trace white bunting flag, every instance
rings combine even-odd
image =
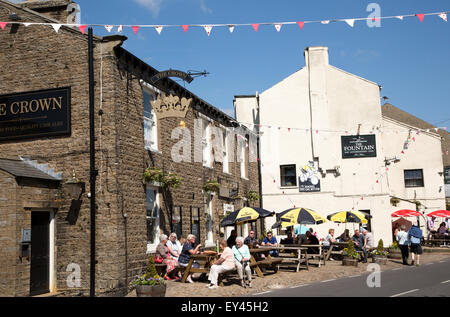
[[[31,25],[31,23],[24,23],[24,26],[27,27]]]
[[[440,128],[435,128],[435,131],[438,132],[438,129]]]
[[[235,26],[234,25],[230,25],[228,26],[230,33],[233,33]]]
[[[403,20],[403,16],[396,16],[397,19]]]
[[[119,26],[117,31],[120,33],[123,31],[123,26],[121,25]]]
[[[106,30],[109,32],[111,32],[113,28],[113,26],[111,25],[105,25]]]
[[[212,26],[210,25],[204,25],[204,28],[208,36],[210,36],[211,30],[212,30]]]
[[[440,17],[445,21],[447,22],[447,14],[446,13],[443,13],[439,14],[439,16]]]
[[[51,24],[51,25],[55,31],[57,34],[60,28],[61,28],[61,24]]]
[[[158,33],[160,35],[163,29],[163,27],[162,26],[159,26],[155,27],[155,29]]]
[[[282,25],[283,24],[276,24],[274,25],[278,33],[279,32],[280,32]]]
[[[353,19],[346,19],[345,21],[349,26],[353,27],[355,22],[355,20]]]
[[[322,24],[328,24],[331,22],[328,20],[324,20],[326,21],[321,21]]]

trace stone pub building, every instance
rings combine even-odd
[[[94,36],[95,116],[96,169],[98,173],[96,189],[96,296],[118,296],[126,294],[130,281],[145,268],[148,253],[155,249],[161,233],[177,232],[178,236],[194,233],[204,246],[214,246],[223,229],[218,226],[223,215],[246,205],[259,206],[259,199],[246,199],[259,191],[259,178],[255,136],[230,117],[166,76],[179,74],[162,74],[121,47],[127,37],[115,35],[104,37]],[[88,295],[90,270],[89,109],[88,38],[76,28],[62,26],[57,33],[50,25],[16,24],[11,22],[42,23],[72,23],[68,7],[74,6],[70,0],[32,1],[16,4],[0,0],[0,22],[9,22],[0,34],[0,296],[24,296],[50,294],[65,296]],[[178,187],[172,188],[155,180],[144,182],[146,168],[157,168],[163,173],[182,180]],[[210,180],[218,183],[217,191],[206,191],[205,186]],[[252,225],[253,229],[261,230],[259,222]],[[236,228],[244,235],[249,228]]]

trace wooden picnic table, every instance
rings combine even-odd
[[[200,254],[190,255],[190,259],[186,268],[183,276],[181,280],[182,283],[185,283],[188,276],[192,273],[209,273],[210,271],[210,267],[212,266],[213,262],[217,256],[217,253],[206,253],[208,254],[202,253],[204,254]],[[203,267],[197,268],[193,268],[192,266],[194,262],[194,261],[201,262],[206,261],[203,265]]]
[[[299,270],[303,258],[305,261],[305,265],[307,270],[309,270],[308,260],[307,247],[305,246],[301,246],[297,244],[284,244],[277,247],[273,247],[274,249],[279,250],[292,250],[296,251],[296,255],[293,259],[297,264],[296,272],[300,271]],[[302,259],[302,254],[304,254],[304,256]]]
[[[278,270],[277,264],[282,263],[282,259],[273,259],[270,254],[270,251],[275,250],[276,250],[277,247],[266,246],[262,246],[258,248],[254,248],[250,249],[250,256],[251,254],[250,262],[250,266],[253,267],[258,276],[262,278],[264,277],[264,275],[261,270],[261,266],[270,266],[277,274]],[[267,257],[266,258],[262,260],[256,260],[255,257],[256,254],[263,254]]]

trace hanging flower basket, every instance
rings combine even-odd
[[[218,193],[220,188],[220,186],[217,181],[212,180],[208,180],[210,181],[207,181],[203,188],[203,190],[207,193]]]

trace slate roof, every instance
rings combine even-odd
[[[55,181],[60,181],[60,180],[47,174],[40,170],[32,166],[21,160],[5,159],[0,159],[0,169],[16,177],[20,177],[37,179]]]
[[[382,106],[382,115],[400,122],[422,129],[432,129],[437,127],[411,114],[400,109],[392,104],[387,103]],[[444,166],[450,166],[450,155],[446,154],[447,150],[450,154],[450,133],[441,129],[436,132],[442,137],[442,144],[443,160]],[[435,130],[430,131],[435,133]]]

